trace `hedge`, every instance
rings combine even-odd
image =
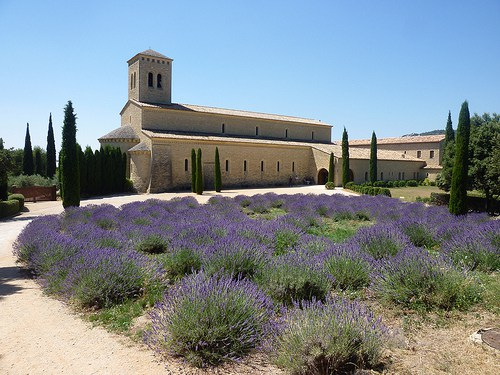
[[[15,199],[11,200],[3,201],[0,201],[0,216],[1,218],[10,216],[14,215],[19,212],[19,201]]]
[[[19,211],[21,211],[24,207],[25,197],[21,194],[12,194],[8,196],[8,200],[17,200],[19,203]]]
[[[384,195],[390,197],[391,197],[390,189],[386,188],[369,186],[370,185],[357,185],[352,182],[350,182],[346,184],[345,188],[362,194],[375,196],[376,195]]]
[[[482,197],[472,196],[467,196],[467,207],[469,211],[482,212],[486,212],[487,203],[486,198]],[[431,193],[430,196],[431,203],[438,205],[443,205],[447,206],[449,204],[450,194],[448,193]],[[491,199],[490,201],[489,214],[496,215],[500,214],[500,200]]]

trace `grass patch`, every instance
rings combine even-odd
[[[430,198],[430,193],[438,193],[442,192],[438,187],[434,186],[419,186],[415,187],[393,188],[389,189],[393,198],[398,198],[406,202],[413,202],[417,201],[417,197],[422,198]]]
[[[273,220],[281,216],[283,216],[287,214],[288,213],[284,210],[285,209],[272,207],[268,209],[254,211],[252,210],[247,208],[243,208],[243,212],[247,214],[250,218],[255,219]]]
[[[484,290],[482,296],[482,304],[484,307],[486,309],[497,315],[500,315],[500,272],[489,273],[477,272],[476,274],[479,279],[484,286]]]
[[[138,300],[133,301],[132,300],[124,302],[124,303],[101,309],[88,315],[87,319],[91,322],[102,326],[109,331],[117,333],[125,333],[129,332],[133,324],[133,320],[143,314],[144,310],[144,307],[142,302]]]
[[[334,219],[328,218],[324,218],[322,223],[318,226],[314,226],[307,228],[306,233],[318,236],[322,236],[328,238],[336,243],[340,243],[345,241],[352,237],[357,231],[361,227],[367,226],[373,224],[368,221],[350,220],[345,220],[337,221]]]

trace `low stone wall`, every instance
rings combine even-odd
[[[35,202],[40,201],[56,201],[56,186],[44,187],[40,186],[24,187],[20,187],[12,186],[12,193],[17,194],[21,194],[25,197],[25,201],[31,201]]]

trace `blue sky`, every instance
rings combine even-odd
[[[333,125],[332,139],[340,139],[343,126],[347,128],[350,139],[369,138],[373,129],[379,138],[443,128],[450,109],[455,128],[461,103],[468,99],[471,113],[500,112],[500,0],[460,1],[412,1],[408,0],[310,1],[177,1],[34,1],[0,0],[0,134],[7,147],[23,147],[26,123],[30,123],[31,143],[45,148],[49,113],[52,113],[57,146],[59,150],[64,106],[71,99],[77,115],[77,139],[82,146],[98,147],[97,138],[120,126],[119,113],[127,101],[127,60],[138,52],[151,48],[173,59],[173,87],[172,98],[174,102],[280,114],[317,119]]]

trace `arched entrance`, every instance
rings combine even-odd
[[[318,171],[318,176],[317,181],[318,185],[325,185],[328,179],[328,171],[324,168],[323,168]]]

